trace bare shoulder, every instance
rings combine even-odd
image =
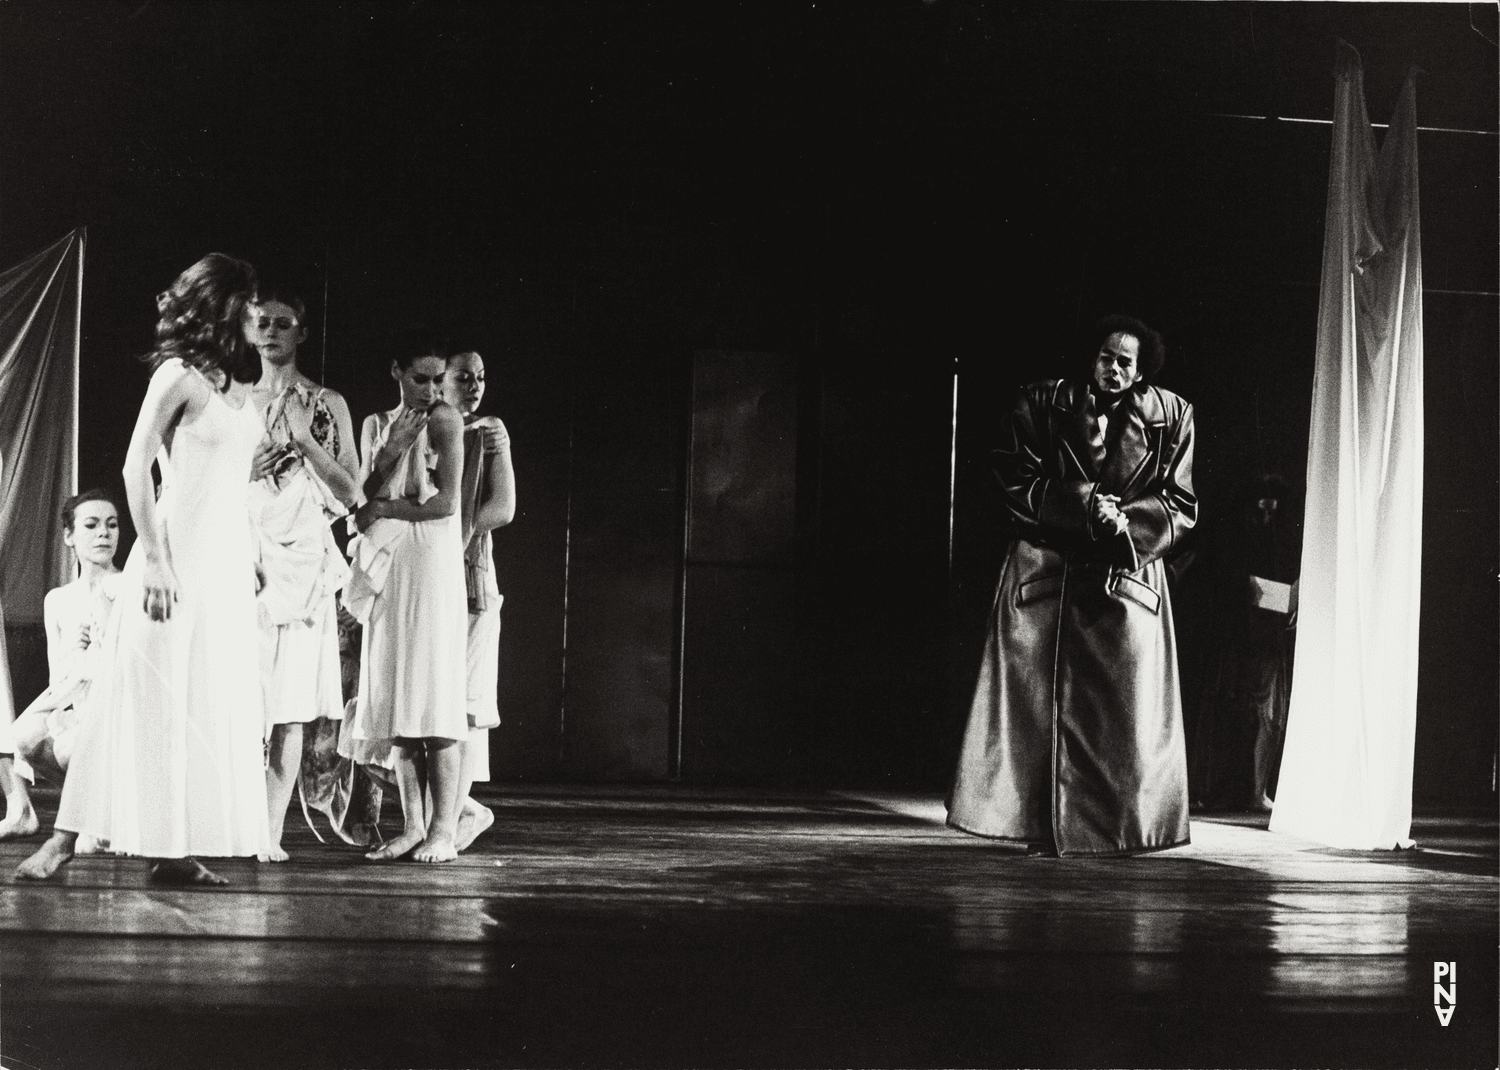
[[[151,377],[151,388],[159,392],[206,390],[210,387],[206,378],[179,358],[172,358],[165,361],[154,370]]]
[[[345,399],[338,391],[326,387],[321,389],[322,396],[329,410],[336,418],[351,419],[349,408]]]
[[[462,417],[454,407],[445,402],[439,401],[429,412],[429,427],[433,430],[443,434],[458,435],[462,433],[463,427]]]

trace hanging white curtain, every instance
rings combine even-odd
[[[1342,848],[1375,849],[1410,845],[1412,774],[1416,714],[1423,471],[1422,291],[1414,85],[1408,78],[1378,155],[1366,111],[1359,54],[1340,41],[1337,58],[1335,106],[1309,449],[1298,634],[1287,734],[1271,829]]]
[[[71,558],[63,543],[56,510],[66,496],[76,493],[77,390],[82,277],[85,231],[80,229],[0,275],[0,485],[0,604],[11,623],[40,623],[45,592],[73,578]]]
[[[46,591],[72,578],[72,563],[62,539],[57,512],[63,498],[76,492],[77,448],[77,394],[82,275],[85,233],[82,228],[0,275],[0,754],[12,750],[8,731],[15,712],[2,623],[40,624]]]

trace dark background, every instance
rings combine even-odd
[[[1330,117],[1335,36],[1362,51],[1371,120],[1387,121],[1408,68],[1419,64],[1418,118],[1426,126],[1496,130],[1495,5],[887,2],[794,4],[131,3],[0,3],[0,263],[10,264],[86,224],[81,484],[115,483],[145,380],[156,292],[209,249],[239,255],[308,298],[313,329],[302,366],[345,394],[357,420],[398,400],[388,376],[390,338],[416,320],[437,324],[489,362],[490,399],[513,436],[521,510],[495,541],[505,608],[497,775],[514,778],[945,787],[1004,536],[984,465],[990,421],[1014,384],[1062,372],[1086,325],[1107,311],[1132,311],[1161,329],[1170,347],[1163,383],[1197,405],[1199,490],[1210,525],[1245,479],[1263,470],[1303,479],[1330,127],[1223,115]],[[1420,138],[1425,280],[1427,463],[1416,794],[1423,803],[1492,801],[1496,738],[1497,140],[1493,134],[1423,133]],[[705,350],[762,352],[792,447],[774,451],[796,500],[785,552],[766,559],[697,561],[684,538]],[[1211,653],[1191,572],[1182,593],[1184,688],[1191,718]],[[950,455],[954,371],[958,374],[956,495],[950,565]]]

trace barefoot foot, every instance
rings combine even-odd
[[[257,861],[264,863],[279,863],[289,861],[290,855],[277,843],[271,847],[268,851],[257,854]]]
[[[456,850],[462,852],[470,846],[478,836],[488,829],[494,822],[494,812],[489,808],[481,805],[471,798],[466,799],[458,820],[455,841]]]
[[[388,841],[379,849],[366,853],[365,858],[372,861],[391,861],[401,858],[423,841],[423,834],[421,830],[407,830],[395,839]]]
[[[36,833],[40,826],[34,810],[29,805],[24,807],[10,807],[4,819],[0,821],[0,840],[23,837]]]
[[[15,872],[15,880],[45,880],[53,876],[60,867],[71,861],[74,855],[73,837],[55,833],[43,846],[21,864]]]
[[[229,883],[226,879],[217,875],[193,858],[173,859],[156,859],[149,864],[148,879],[153,883],[184,886],[221,886]]]
[[[105,839],[99,839],[87,834],[79,834],[74,849],[75,855],[87,855],[99,853],[109,853],[109,841]]]
[[[413,852],[412,857],[414,861],[422,863],[437,863],[451,861],[457,857],[457,850],[453,841],[450,837],[434,834],[430,834]]]

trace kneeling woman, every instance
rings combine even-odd
[[[462,465],[462,418],[441,396],[446,362],[431,346],[405,349],[390,369],[400,388],[402,402],[396,409],[367,417],[362,430],[361,488],[367,500],[354,517],[361,536],[350,545],[354,571],[346,591],[346,604],[364,626],[358,697],[340,740],[340,751],[361,762],[395,769],[405,818],[404,833],[367,857],[383,862],[410,854],[418,862],[440,862],[454,859],[461,770],[460,743],[469,735],[465,706],[465,659],[467,614],[458,495]]]
[[[75,580],[48,592],[43,602],[50,684],[12,725],[17,780],[14,789],[30,817],[29,828],[22,825],[22,835],[37,828],[26,787],[33,773],[59,785],[63,783],[92,678],[101,668],[101,647],[117,590],[119,571],[113,563],[119,540],[119,510],[111,496],[102,489],[92,489],[65,500],[61,512],[64,543],[73,551],[81,571]],[[88,853],[93,842],[84,838],[74,848],[79,853]],[[11,762],[13,753],[0,743],[0,762]],[[0,828],[0,840],[8,831]]]

